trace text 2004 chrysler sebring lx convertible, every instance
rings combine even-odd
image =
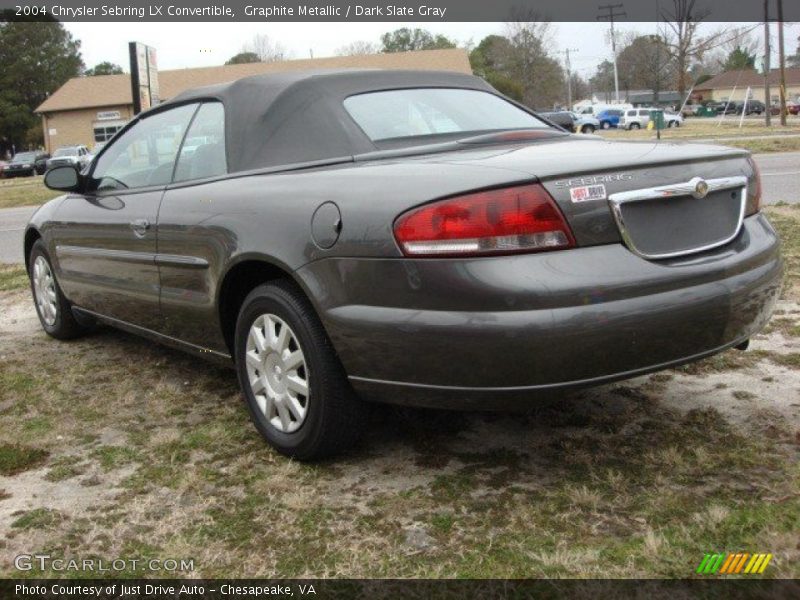
[[[187,92],[131,121],[81,174],[66,166],[48,171],[46,184],[67,193],[40,208],[25,233],[25,253],[41,324],[50,335],[63,339],[85,332],[97,319],[205,356],[234,362],[256,428],[279,451],[305,460],[331,453],[351,442],[365,428],[363,399],[432,406],[490,408],[521,400],[535,403],[537,392],[620,379],[690,361],[745,343],[767,321],[779,293],[782,265],[775,231],[759,211],[760,179],[747,151],[712,146],[617,142],[567,134],[503,97],[481,79],[457,73],[344,71],[265,75]]]

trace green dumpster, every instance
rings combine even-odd
[[[717,112],[714,108],[707,106],[702,106],[695,112],[696,116],[701,117],[713,117],[717,116]]]
[[[659,109],[653,109],[655,110],[650,110],[649,117],[655,129],[660,130],[665,128],[664,111]]]

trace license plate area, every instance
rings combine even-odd
[[[747,178],[742,176],[705,180],[698,178],[679,184],[612,194],[608,200],[625,245],[635,254],[648,259],[659,259],[675,257],[709,250],[732,241],[740,231],[743,221],[747,195]]]

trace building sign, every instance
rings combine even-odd
[[[155,49],[151,47],[147,47],[148,77],[150,91],[151,105],[155,105],[160,103],[157,62],[157,54]]]
[[[55,128],[49,128],[48,130],[48,134],[49,136],[53,136],[57,135],[57,129]]]
[[[157,58],[155,49],[138,42],[129,42],[129,50],[133,106],[135,115],[159,103],[159,90],[157,68]]]
[[[110,120],[116,120],[121,118],[121,114],[120,111],[100,111],[102,112],[97,112],[96,119],[101,121]]]

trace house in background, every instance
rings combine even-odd
[[[72,78],[56,91],[35,110],[41,116],[46,150],[51,153],[58,146],[81,144],[91,148],[100,143],[105,143],[134,116],[129,74]],[[459,48],[398,53],[384,53],[372,55],[343,56],[264,63],[255,63],[158,71],[161,100],[167,100],[188,89],[196,87],[228,82],[252,75],[298,70],[355,68],[439,70],[472,73],[467,52]]]
[[[771,97],[767,103],[764,96],[764,75],[754,69],[726,71],[696,86],[692,95],[694,100],[699,102],[712,100],[717,102],[736,101],[744,101],[748,86],[751,91],[749,100],[758,100],[767,104],[777,104],[779,100],[779,88],[780,76],[779,69],[772,69],[769,74],[770,92]],[[786,96],[788,101],[798,102],[800,95],[800,67],[785,68]]]

